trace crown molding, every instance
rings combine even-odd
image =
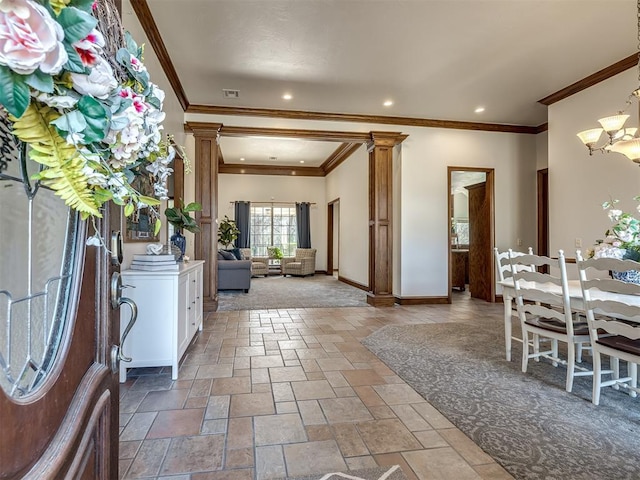
[[[324,161],[320,167],[324,173],[326,175],[335,169],[360,147],[361,143],[350,142],[352,143],[343,143]]]
[[[537,127],[536,128],[536,134],[548,131],[548,123],[543,123],[545,124],[542,124]]]
[[[601,82],[633,67],[638,65],[638,54],[636,53],[625,58],[578,81],[538,101],[541,104],[548,106],[553,104]]]
[[[150,10],[147,0],[131,0],[132,7],[146,35],[173,90],[183,110],[185,111],[189,108],[189,103],[185,92],[163,41],[161,35]]]

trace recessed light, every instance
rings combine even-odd
[[[245,161],[245,159],[246,158],[242,157],[241,156],[240,161]]]
[[[387,100],[382,104],[386,107],[392,106],[393,105],[393,101],[391,100]]]
[[[476,113],[481,113],[485,111],[485,107],[480,106],[478,107],[473,111]]]
[[[304,160],[300,160],[300,163],[303,164],[306,162]]]
[[[292,99],[292,95],[288,93],[286,93],[281,97],[285,100],[290,100]]]

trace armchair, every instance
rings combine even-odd
[[[261,275],[268,276],[268,257],[251,257],[251,248],[241,248],[240,250],[244,259],[247,260],[251,260],[251,275],[256,276]]]
[[[281,259],[282,273],[284,276],[289,275],[306,276],[315,274],[315,265],[316,249],[298,248],[296,250],[295,257],[286,257]]]

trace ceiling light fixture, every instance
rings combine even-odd
[[[393,101],[391,100],[388,100],[384,101],[383,105],[386,107],[392,106],[393,105]]]
[[[485,107],[481,106],[478,106],[480,107],[475,108],[474,112],[478,114],[479,113],[483,113],[485,111]]]
[[[304,160],[300,160],[300,163],[303,164],[306,162]]]
[[[245,159],[246,158],[242,157],[241,156],[240,161],[245,161]]]
[[[281,97],[285,100],[291,100],[293,98],[291,94],[287,93],[286,93]]]
[[[625,107],[615,115],[598,119],[602,128],[589,129],[576,134],[589,150],[590,156],[596,151],[603,153],[612,151],[617,153],[621,153],[634,162],[640,164],[640,140],[637,127],[628,128],[624,128],[624,124],[630,115],[626,114],[627,109],[632,105],[634,100],[639,101],[640,97],[640,87],[630,94],[626,101]],[[637,0],[637,6],[638,48],[639,52],[638,57],[638,70],[639,74],[638,78],[640,83],[640,0]],[[598,146],[598,143],[603,132],[606,132],[607,136],[604,143]]]

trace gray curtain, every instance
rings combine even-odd
[[[301,202],[296,204],[297,230],[298,241],[297,246],[300,248],[311,248],[310,223],[310,202]]]
[[[235,242],[236,248],[250,248],[250,202],[246,201],[235,201],[235,222],[240,232]]]

